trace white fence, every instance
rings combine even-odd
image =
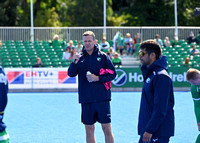
[[[103,27],[34,27],[34,40],[41,40],[39,41],[51,40],[55,34],[58,34],[62,40],[67,40],[65,41],[74,40],[81,40],[82,38],[82,34],[84,31],[91,30],[95,33],[97,39],[101,40],[103,33]],[[155,35],[156,34],[160,34],[162,40],[163,38],[164,40],[165,36],[168,36],[170,40],[173,40],[175,35],[175,27],[106,27],[107,36],[106,34],[106,36],[108,40],[112,40],[114,36],[118,31],[125,35],[126,33],[130,33],[133,38],[136,33],[141,33],[141,36],[143,40],[150,39],[154,39]],[[16,40],[14,41],[20,40],[24,41],[31,40],[31,36],[30,35],[31,31],[31,27],[0,27],[0,39],[5,41],[10,40]],[[186,39],[191,31],[196,35],[200,32],[200,27],[178,27],[178,35],[180,40],[182,39]]]

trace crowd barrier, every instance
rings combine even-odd
[[[100,27],[34,27],[34,35],[35,36],[31,35],[31,27],[0,27],[0,40],[2,40],[6,41],[10,40],[19,41],[17,40],[27,41],[31,40],[32,36],[34,37],[34,40],[44,41],[48,40],[52,40],[54,35],[57,34],[59,35],[60,39],[67,41],[72,40],[82,40],[82,36],[83,32],[90,30],[91,30],[95,33],[96,37],[96,39],[101,40],[102,38],[104,27],[102,26]],[[107,40],[113,40],[113,38],[118,31],[122,33],[124,35],[126,35],[126,33],[130,33],[133,38],[136,33],[140,33],[142,35],[140,35],[143,40],[150,39],[154,39],[156,34],[160,35],[161,39],[163,39],[167,36],[168,36],[170,40],[174,40],[175,32],[175,27],[173,26],[168,27],[164,26],[160,27],[156,26],[152,27],[142,27],[144,26],[138,27],[113,27],[107,26],[106,29],[106,34]],[[185,39],[186,40],[189,35],[189,33],[192,31],[196,37],[200,30],[200,27],[185,27],[179,26],[177,27],[178,31],[178,35],[179,40]]]
[[[54,91],[77,91],[78,85],[78,77],[69,77],[67,72],[68,68],[5,68],[5,72],[6,72],[9,84],[9,89],[13,92],[20,90],[21,91],[43,91],[41,90],[49,91],[47,90]],[[117,91],[133,91],[136,89],[141,89],[143,84],[143,77],[140,68],[118,68],[120,69],[116,69],[117,74],[116,78],[112,81],[112,89],[116,90]],[[181,88],[187,90],[189,89],[190,85],[186,80],[186,71],[189,69],[185,67],[179,68],[172,67],[168,69],[169,75],[172,79],[174,88]]]

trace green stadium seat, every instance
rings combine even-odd
[[[193,65],[194,68],[200,68],[200,65],[198,64]]]
[[[27,56],[29,54],[26,52],[19,52],[18,54],[20,57]]]
[[[4,51],[8,51],[6,46],[2,46],[0,49],[0,52]]]
[[[57,54],[49,54],[49,57],[50,59],[55,58],[59,58]]]
[[[7,48],[9,46],[15,46],[15,44],[13,43],[6,43]]]
[[[23,45],[16,45],[16,48],[19,49],[25,49],[27,48]]]
[[[37,54],[35,49],[34,48],[33,49],[29,49],[25,50],[28,52],[26,53],[32,53],[33,52]]]
[[[46,50],[49,49],[53,49],[53,47],[48,45],[44,46],[45,51]]]
[[[43,54],[38,56],[42,59],[49,58],[49,56],[47,54]]]
[[[187,51],[182,51],[180,54],[183,56],[184,56],[191,54]]]
[[[19,58],[15,58],[11,59],[11,62],[21,62],[21,59]]]
[[[42,62],[50,62],[50,59],[48,58],[42,58],[42,60],[41,58]]]
[[[11,57],[9,55],[5,54],[6,55],[1,55],[0,59],[1,58],[2,59],[9,59]]]
[[[60,59],[58,58],[52,58],[51,60],[52,64],[54,62],[60,62]]]
[[[40,48],[35,50],[38,52],[45,52],[45,49],[44,48]]]
[[[52,63],[50,62],[45,62],[42,64],[46,67],[52,67]]]
[[[49,54],[49,52],[53,52],[56,51],[52,48],[53,49],[46,49],[46,50]]]
[[[188,43],[183,39],[182,39],[178,41],[180,45],[183,43]]]
[[[173,51],[171,52],[172,56],[179,54],[178,51]]]
[[[183,48],[179,48],[175,50],[178,51],[180,53],[186,50]]]
[[[191,46],[189,45],[185,45],[187,46],[181,47],[184,48],[186,50],[191,49]]]
[[[7,42],[5,40],[1,40],[2,44],[5,44]]]
[[[168,61],[170,65],[174,66],[179,64],[178,63],[176,60],[170,60],[172,61]]]
[[[22,67],[31,67],[32,65],[32,63],[30,62],[22,62]]]
[[[3,58],[2,60],[3,64],[5,62],[11,62],[11,59],[9,58]]]
[[[14,43],[13,44],[15,43],[14,40],[8,40],[7,39],[6,44]]]
[[[180,45],[175,45],[174,47],[176,50],[182,48],[182,46]]]
[[[64,47],[60,46],[55,46],[52,48],[57,49],[62,49]]]
[[[180,64],[177,64],[173,65],[173,67],[182,67],[182,65]]]
[[[48,41],[43,41],[43,46],[49,46],[50,44],[50,42]]]
[[[176,58],[175,56],[175,58],[178,63],[182,63],[186,60],[182,57],[180,57]]]
[[[30,50],[26,52],[29,54],[27,55],[37,55],[37,52],[35,51]]]
[[[57,52],[64,52],[64,49],[62,48],[58,48],[54,50]]]
[[[39,49],[43,49],[45,48],[41,45],[35,45],[34,47],[36,51]]]
[[[22,67],[22,63],[20,62],[12,62],[12,66],[15,67]]]
[[[40,52],[36,55],[38,55],[38,57],[40,57],[44,55],[47,55],[48,56],[47,52]]]
[[[171,58],[172,56],[173,55],[169,54],[165,56],[167,56],[167,59]]]
[[[63,67],[70,67],[68,66],[72,63],[71,62],[67,60],[68,61],[62,60],[61,63]]]
[[[3,55],[9,55],[8,51],[1,51],[0,53],[1,57]]]
[[[190,60],[193,66],[194,65],[198,65],[197,61],[194,60]]]
[[[15,41],[15,45],[24,45],[22,40],[17,40],[19,41]]]
[[[8,67],[12,67],[12,63],[10,62],[3,62],[2,65],[4,68]]]
[[[54,52],[50,52],[49,50],[48,54],[51,55],[56,55],[57,53],[53,51]]]
[[[168,57],[167,59],[170,63],[170,61],[174,61],[176,59],[173,57]]]
[[[30,41],[25,41],[24,44],[25,46],[32,45],[32,42]]]
[[[164,53],[162,54],[167,55],[171,53],[167,50],[162,52]]]
[[[195,60],[199,60],[200,59],[200,55],[194,55],[193,58]]]
[[[37,58],[33,58],[29,60],[32,60],[30,61],[33,66],[37,61]]]
[[[34,59],[36,62],[36,60],[38,56],[36,55],[29,55],[30,60],[31,59]]]
[[[25,51],[18,51],[18,55],[27,55],[29,54]]]
[[[52,62],[53,67],[62,67],[62,66],[61,62],[57,61],[58,62]]]
[[[14,46],[7,46],[7,50],[10,51],[14,51],[15,50],[16,52],[16,47]]]
[[[12,51],[10,51],[9,54],[10,57],[14,56],[18,56],[18,52]]]
[[[63,53],[64,52],[56,52],[58,57],[61,59],[62,59]]]
[[[15,54],[16,55],[12,54],[14,55],[10,55],[10,59],[19,59],[19,55]]]
[[[38,40],[35,40],[34,43],[34,45],[42,45],[42,42]]]
[[[32,61],[28,58],[20,58],[22,63],[25,62],[30,62]]]
[[[35,50],[34,46],[30,45],[29,45],[25,46],[25,47],[27,51],[30,49],[34,49]]]

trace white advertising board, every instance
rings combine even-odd
[[[6,68],[4,69],[7,75],[10,89],[36,89],[63,88],[78,88],[78,82],[77,77],[69,77],[67,72],[68,68]]]

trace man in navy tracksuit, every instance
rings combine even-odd
[[[6,126],[4,122],[3,121],[4,110],[5,110],[7,104],[7,100],[8,86],[7,76],[6,75],[1,66],[0,69],[0,143],[2,142],[4,143],[8,143],[9,141],[9,136],[7,132],[6,131]]]
[[[84,46],[82,51],[82,55],[73,55],[73,61],[70,65],[68,70],[68,74],[71,78],[78,74],[78,83],[79,103],[81,103],[82,113],[82,121],[85,125],[86,133],[86,137],[87,143],[95,143],[94,130],[95,126],[95,122],[98,121],[102,126],[104,132],[105,138],[106,143],[114,143],[114,139],[111,128],[111,117],[110,110],[111,90],[106,88],[104,84],[109,82],[115,78],[116,72],[114,67],[109,57],[103,52],[99,51],[98,46],[94,44],[95,38],[95,34],[91,31],[87,31],[83,33],[83,42]],[[104,69],[111,73],[100,74],[100,70]]]
[[[174,95],[173,90],[172,81],[167,72],[167,60],[166,56],[162,56],[162,52],[160,46],[153,40],[147,40],[141,44],[140,49],[139,55],[142,66],[141,68],[144,80],[144,85],[143,85],[141,101],[139,114],[138,133],[140,137],[139,143],[168,143],[170,138],[170,137],[174,135],[174,109],[173,111],[174,103]]]

